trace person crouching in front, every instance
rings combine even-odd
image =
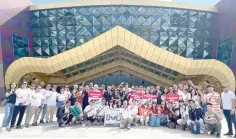
[[[181,126],[183,131],[187,130],[185,129],[188,128],[190,126],[190,122],[191,122],[188,117],[190,117],[187,115],[189,115],[188,111],[188,107],[184,105],[184,101],[182,100],[180,100],[179,103],[179,107],[178,111],[179,109],[179,114],[177,122],[179,126],[180,125]]]
[[[71,112],[71,102],[69,101],[67,101],[65,105],[65,106],[59,108],[57,116],[58,120],[57,119],[58,123],[59,128],[60,127],[64,124],[66,125],[70,125],[71,122],[73,118],[73,116]]]
[[[204,128],[206,132],[210,132],[211,135],[215,135],[216,132],[216,137],[218,138],[222,137],[219,135],[221,135],[221,131],[222,127],[219,116],[212,110],[212,104],[210,103],[205,104],[207,105],[207,111],[205,115],[204,122],[205,120],[205,128]]]
[[[94,104],[96,102],[94,100],[90,100],[90,104],[89,105],[85,107],[84,112],[83,119],[84,117],[85,123],[85,124],[83,124],[84,127],[86,123],[89,125],[91,125],[91,123],[92,123],[96,120],[95,117],[97,113],[97,110]]]
[[[77,120],[81,125],[82,121],[83,115],[81,104],[78,103],[80,102],[75,102],[75,105],[71,108],[71,112],[73,116],[73,121],[72,119],[74,125],[75,123],[76,125]]]
[[[203,131],[199,131],[202,129],[203,125],[203,110],[201,108],[197,108],[195,102],[196,101],[190,100],[189,101],[190,106],[189,113],[189,118],[191,121],[191,132],[194,134],[198,134],[203,133]]]
[[[101,101],[101,106],[98,107],[97,112],[95,118],[96,119],[98,124],[103,124],[104,122],[105,114],[106,110],[107,112],[108,106],[106,106],[106,101],[104,97]]]
[[[120,129],[122,129],[126,127],[128,128],[126,129],[130,129],[130,126],[133,120],[132,117],[132,112],[128,107],[128,103],[127,101],[123,101],[123,108],[120,109],[120,112],[121,116],[120,114],[121,120],[120,125]]]

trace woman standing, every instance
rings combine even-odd
[[[65,95],[65,90],[66,89],[62,88],[61,87],[60,92],[57,97],[57,108],[64,106],[64,105],[67,100],[68,99],[66,93]]]
[[[85,107],[89,105],[89,100],[88,102],[89,95],[88,94],[89,90],[89,86],[87,85],[85,88],[85,89],[82,94],[83,100],[83,106],[82,104],[83,111],[85,108]]]
[[[16,82],[15,84],[14,82],[10,84],[10,88],[8,92],[6,93],[5,97],[7,100],[7,104],[6,102],[5,109],[4,114],[5,114],[2,124],[2,130],[4,131],[8,130],[6,131],[10,131],[10,129],[8,128],[11,118],[12,118],[15,105],[16,99],[15,88],[16,90]]]

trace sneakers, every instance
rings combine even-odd
[[[32,126],[37,126],[37,123],[33,123]]]
[[[39,123],[44,124],[44,121],[42,120],[39,121],[41,122]]]
[[[28,128],[29,126],[29,124],[25,124],[25,127]]]
[[[127,129],[130,130],[130,126],[127,126]]]
[[[7,131],[7,128],[6,127],[2,127],[2,131]]]
[[[222,138],[221,137],[220,133],[217,133],[216,137],[218,138]]]
[[[20,126],[16,126],[16,129],[22,129],[22,127]]]
[[[227,136],[232,136],[234,134],[229,132],[223,135]]]

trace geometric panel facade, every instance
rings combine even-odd
[[[29,57],[29,47],[28,40],[20,37],[14,34],[12,36],[12,41],[14,49],[14,59],[16,60],[23,57]]]
[[[230,67],[231,67],[232,58],[233,46],[235,40],[233,39],[236,37],[232,37],[232,38],[227,39],[218,43],[217,50],[217,60],[218,60],[224,63]]]
[[[204,11],[200,11],[184,9],[180,9],[149,6],[111,6],[102,6],[80,7],[65,8],[51,9],[31,11],[31,24],[33,40],[33,56],[38,57],[50,57],[81,45],[103,33],[118,25],[130,31],[155,45],[179,55],[192,59],[207,59],[212,58],[212,52],[214,41],[214,33],[216,29],[215,23],[217,18],[217,13]]]

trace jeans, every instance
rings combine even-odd
[[[57,107],[58,108],[63,106],[65,101],[58,101],[56,105]]]
[[[160,117],[160,123],[163,127],[164,126],[167,124],[167,117],[168,116],[164,115]]]
[[[235,115],[236,114],[230,115],[230,110],[223,110],[224,115],[227,122],[228,129],[228,133],[233,133],[232,127],[232,123],[234,123],[235,130],[236,128]]]
[[[2,127],[8,127],[13,115],[14,109],[15,108],[15,104],[7,103],[4,108],[4,115],[5,113],[4,118],[2,123]]]
[[[159,127],[160,125],[160,117],[154,116],[156,115],[151,115],[150,118],[150,126],[153,127]]]
[[[44,104],[42,111],[41,118],[40,120],[43,121],[46,115],[47,109],[47,104]]]
[[[24,106],[15,106],[15,107],[12,118],[11,123],[11,127],[14,127],[15,125],[16,120],[18,113],[19,115],[17,125],[18,126],[20,126],[25,112],[26,106],[22,105]]]

